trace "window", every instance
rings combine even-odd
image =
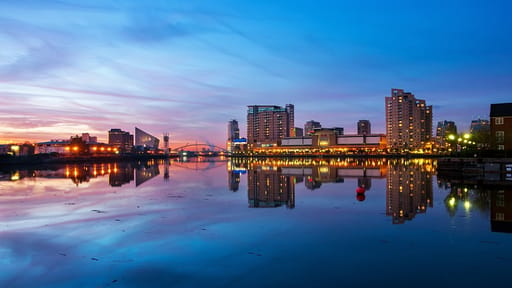
[[[503,125],[504,121],[503,117],[496,117],[495,120],[495,124],[498,125]]]
[[[499,150],[504,150],[504,145],[498,145],[497,148]]]
[[[496,131],[496,143],[504,143],[504,131]]]

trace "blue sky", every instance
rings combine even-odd
[[[172,142],[208,141],[221,145],[226,139],[227,120],[238,119],[244,136],[247,105],[262,104],[284,105],[295,103],[295,125],[301,128],[308,119],[319,121],[326,127],[344,127],[347,133],[354,133],[358,119],[370,119],[374,133],[384,133],[384,97],[389,95],[391,88],[402,88],[433,105],[434,125],[437,121],[454,120],[461,130],[467,129],[472,119],[488,118],[490,103],[510,102],[512,98],[512,21],[510,15],[512,4],[506,1],[315,1],[39,1],[1,0],[0,8],[0,143],[15,139],[48,140],[88,132],[104,140],[110,127],[133,131],[136,126],[157,136],[169,131]]]

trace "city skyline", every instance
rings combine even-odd
[[[507,14],[512,4],[506,1],[441,1],[414,3],[368,1],[364,3],[331,3],[327,1],[283,1],[268,3],[245,3],[238,1],[167,1],[147,3],[132,0],[113,4],[100,1],[3,1],[0,5],[0,103],[0,143],[60,139],[85,132],[98,137],[98,141],[107,142],[107,131],[115,127],[130,132],[136,125],[160,138],[166,131],[170,133],[171,143],[201,141],[223,146],[226,139],[226,123],[233,118],[240,122],[240,131],[246,131],[246,107],[250,105],[279,105],[290,103],[295,104],[295,127],[301,127],[309,120],[316,120],[326,127],[343,127],[346,134],[356,134],[358,120],[366,119],[371,122],[373,133],[385,133],[385,99],[391,88],[404,89],[433,106],[433,123],[446,120],[455,122],[460,132],[468,131],[472,120],[489,118],[490,104],[510,102],[512,67],[511,19]]]

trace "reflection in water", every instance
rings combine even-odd
[[[108,176],[109,185],[115,187],[119,187],[135,180],[136,187],[160,174],[158,163],[154,160],[150,160],[145,162],[94,163],[78,164],[53,165],[42,167],[37,167],[37,169],[17,170],[11,170],[0,172],[0,181],[17,181],[26,178],[66,179],[70,179],[77,186],[88,182],[92,179],[100,177]]]
[[[440,188],[449,189],[449,193],[444,200],[446,208],[450,216],[455,216],[458,210],[464,210],[466,213],[474,209],[490,214],[490,222],[491,231],[496,232],[501,232],[512,233],[512,182],[498,181],[477,179],[465,179],[462,177],[456,177],[449,179],[442,177],[438,177],[438,184]]]
[[[248,189],[249,207],[277,207],[285,205],[288,208],[295,208],[295,183],[292,176],[282,175],[281,168],[274,169],[271,167],[257,167],[259,168],[249,170],[248,175]]]
[[[510,242],[510,236],[490,231],[510,232],[512,212],[511,185],[442,178],[435,176],[435,162],[376,160],[339,161],[333,160],[263,160],[236,163],[170,163],[171,182],[162,181],[167,173],[161,161],[159,171],[152,170],[156,163],[128,163],[63,166],[38,170],[20,170],[1,174],[0,191],[0,251],[3,261],[0,287],[55,287],[151,287],[255,287],[262,284],[251,276],[256,271],[275,286],[312,287],[335,287],[342,283],[346,286],[368,287],[397,282],[396,267],[401,267],[400,281],[423,287],[450,286],[498,286],[507,281],[507,270],[512,260],[512,252],[505,248]],[[405,225],[391,225],[393,216],[386,216],[389,204],[398,215],[403,208]],[[136,168],[158,176],[136,188],[134,179],[145,173],[135,173]],[[441,277],[424,277],[432,266],[442,273]],[[458,213],[451,219],[447,212],[453,204]],[[320,188],[308,190],[310,180],[321,184]],[[297,277],[288,277],[295,271],[308,271]],[[77,188],[72,186],[88,180],[92,183]],[[426,210],[415,221],[405,221]],[[249,193],[231,193],[227,189],[245,191]],[[255,209],[246,207],[279,207],[272,209]],[[432,208],[433,199],[431,193],[436,195],[436,207]],[[439,187],[429,186],[435,177]],[[410,206],[413,214],[406,218]],[[48,178],[36,179],[37,174]],[[123,187],[105,187],[109,184]]]
[[[228,189],[236,193],[240,188],[242,175],[247,175],[247,190],[249,207],[281,207],[294,208],[296,204],[295,192],[297,185],[303,185],[307,189],[313,191],[323,189],[322,185],[326,183],[344,185],[346,179],[357,179],[357,186],[349,188],[357,201],[367,201],[367,193],[372,187],[372,179],[386,179],[386,215],[390,217],[393,224],[401,224],[413,219],[419,214],[424,214],[429,207],[433,208],[433,193],[432,178],[436,171],[436,162],[432,160],[339,159],[232,159],[225,164],[221,161],[171,162],[175,167],[193,170],[207,170],[226,165]],[[496,178],[477,179],[442,175],[437,176],[439,189],[447,191],[443,203],[449,215],[454,216],[459,212],[468,213],[474,209],[490,215],[491,231],[512,232],[512,182]],[[5,170],[0,172],[0,181],[17,181],[26,178],[68,179],[78,186],[93,179],[106,177],[110,186],[119,187],[132,182],[138,186],[159,175],[163,165],[163,179],[168,180],[171,163],[164,161],[149,160],[140,162],[130,162],[56,165],[23,170]]]
[[[491,231],[496,232],[505,232],[512,233],[512,185],[507,187],[500,187],[491,191]]]
[[[124,162],[117,164],[117,166],[113,173],[109,173],[109,184],[114,187],[119,187],[125,184],[129,183],[134,180],[134,174],[133,172],[134,168],[132,163],[130,162]]]
[[[386,168],[384,160],[376,160],[372,159],[362,160],[336,160],[332,159],[328,160],[296,159],[291,160],[283,159],[260,159],[253,161],[242,161],[236,159],[228,163],[228,171],[230,187],[234,180],[232,174],[235,171],[248,170],[248,193],[249,207],[274,207],[285,206],[289,208],[295,208],[295,187],[297,183],[304,182],[305,187],[310,190],[320,189],[323,183],[344,183],[344,178],[357,178],[356,197],[357,201],[365,201],[365,191],[371,190],[371,178],[384,178],[386,174]]]
[[[229,190],[234,192],[238,191],[240,182],[240,174],[245,172],[235,171],[228,171],[228,182]]]
[[[407,220],[412,220],[418,214],[426,213],[427,207],[433,207],[432,174],[432,166],[430,161],[408,161],[400,163],[396,161],[392,161],[388,163],[387,186],[386,192],[387,206],[386,215],[391,216],[393,224],[403,224]]]
[[[135,180],[136,186],[138,186],[160,174],[160,171],[156,160],[150,160],[143,164],[139,164],[136,170],[134,171],[136,171],[135,176],[136,174]]]

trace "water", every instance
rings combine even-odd
[[[117,163],[88,165],[66,165],[33,169],[4,170],[0,175],[0,287],[343,287],[401,286],[422,287],[452,286],[463,287],[494,287],[509,282],[509,271],[512,266],[512,236],[510,226],[512,189],[506,185],[482,185],[436,178],[434,162],[425,160],[413,161],[344,161],[267,159],[251,161]]]

